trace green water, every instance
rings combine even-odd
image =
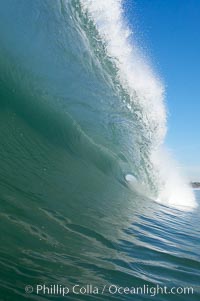
[[[137,192],[130,189],[124,178],[126,172],[131,172],[139,179],[144,175],[145,181],[150,176],[145,173],[145,165],[148,155],[148,141],[144,139],[144,144],[138,151],[138,141],[140,126],[121,100],[127,94],[117,84],[114,67],[104,55],[103,46],[98,60],[90,54],[82,32],[92,26],[80,18],[80,6],[78,1],[13,1],[7,0],[0,3],[0,133],[0,296],[1,301],[35,300],[152,300],[164,301],[183,300],[200,300],[200,246],[199,207],[190,212],[181,211],[159,204]],[[156,287],[156,285],[171,287],[193,287],[193,294],[144,294],[134,295],[108,292],[111,285],[122,287]],[[66,295],[37,292],[37,285],[45,285],[49,287],[56,285],[69,288],[70,292]],[[90,285],[99,289],[98,294],[92,293],[76,294],[71,291],[75,285],[85,286]],[[25,292],[26,285],[32,286],[33,291]],[[200,203],[200,192],[195,191],[196,199]],[[109,82],[112,73],[112,84]]]

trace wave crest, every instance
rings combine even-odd
[[[174,164],[169,161],[161,150],[161,145],[163,144],[166,133],[166,112],[164,100],[164,86],[152,70],[150,66],[146,61],[134,41],[134,36],[124,20],[122,4],[122,0],[103,0],[99,1],[91,0],[81,0],[81,6],[83,11],[93,22],[101,38],[105,44],[108,57],[112,58],[117,68],[117,75],[121,85],[127,91],[131,103],[127,103],[128,108],[133,111],[135,106],[140,108],[138,121],[140,122],[140,148],[145,152],[144,169],[148,176],[147,178],[155,199],[173,206],[182,205],[192,207],[196,206],[193,193],[189,186],[182,178]]]

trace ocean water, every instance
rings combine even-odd
[[[161,301],[180,300],[199,300],[200,294],[200,191],[192,191],[180,173],[178,167],[169,156],[163,145],[166,129],[166,114],[163,85],[134,42],[134,35],[129,29],[121,0],[95,0],[55,0],[2,0],[0,6],[0,196],[0,300],[149,300],[153,299]],[[138,294],[127,293],[122,288],[138,288],[146,288]],[[64,297],[59,291],[53,290],[53,286],[69,288]],[[187,286],[193,289],[189,294],[182,292]],[[165,285],[168,293],[160,291]],[[88,285],[90,290],[79,289]],[[175,294],[172,288],[180,288]],[[116,286],[121,288],[115,292]],[[154,291],[159,286],[160,290]]]

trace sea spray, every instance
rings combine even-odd
[[[158,197],[156,201],[186,211],[191,210],[197,206],[195,199],[194,194],[191,188],[189,187],[188,182],[185,176],[181,174],[180,168],[173,158],[172,154],[168,151],[162,147],[160,147],[152,153],[151,159],[153,163],[154,168],[156,171],[156,173],[161,177],[157,178],[158,192]]]

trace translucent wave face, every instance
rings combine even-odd
[[[82,9],[93,22],[102,40],[106,46],[107,56],[112,57],[116,65],[120,82],[129,95],[132,106],[136,105],[140,107],[141,115],[141,125],[150,141],[146,147],[145,153],[149,153],[149,158],[147,158],[145,169],[148,173],[156,189],[155,199],[171,206],[180,206],[194,208],[196,204],[192,191],[182,178],[175,165],[169,158],[166,152],[161,151],[160,147],[163,143],[166,132],[166,113],[164,101],[164,89],[162,84],[142,55],[134,40],[134,36],[124,21],[122,6],[122,1],[118,0],[103,0],[99,1],[93,0],[80,0]],[[145,146],[145,141],[143,141],[143,135],[141,135],[141,144],[143,149]]]

